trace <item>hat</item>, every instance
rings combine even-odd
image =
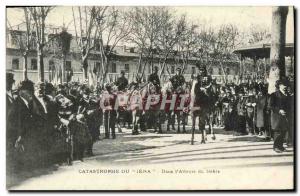
[[[49,94],[52,93],[55,89],[53,85],[50,83],[48,81],[45,85],[45,94]]]
[[[111,88],[111,85],[108,83],[105,84],[105,89],[108,90],[112,89]]]
[[[176,70],[179,71],[181,71],[181,68],[178,67]]]
[[[15,82],[14,78],[14,74],[12,73],[6,73],[6,79],[7,83],[11,83],[10,82],[12,83]]]
[[[19,90],[27,90],[31,92],[34,92],[34,83],[30,80],[25,80],[20,83]]]
[[[285,78],[278,80],[276,83],[277,89],[279,86],[280,85],[289,86],[290,83],[288,79],[286,78]]]
[[[125,71],[123,70],[121,70],[121,74],[125,74]]]

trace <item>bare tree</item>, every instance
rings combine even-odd
[[[159,35],[164,27],[163,19],[163,15],[166,13],[168,8],[164,7],[135,7],[130,13],[129,15],[132,22],[132,30],[127,39],[132,43],[138,48],[139,56],[139,61],[137,73],[139,78],[142,78],[144,75],[145,69],[148,64],[152,71],[153,66],[154,58],[157,53],[158,49],[156,48]]]
[[[248,38],[248,42],[249,44],[253,44],[255,43],[271,37],[271,35],[269,31],[269,29],[262,25],[254,25],[252,24],[249,28],[248,32],[249,32]]]
[[[13,40],[14,38],[18,45],[19,46],[17,46],[20,50],[22,54],[23,60],[23,80],[27,80],[28,78],[27,72],[28,68],[28,54],[29,52],[32,48],[34,40],[33,32],[34,26],[32,17],[29,13],[29,11],[27,7],[22,7],[24,8],[21,8],[24,14],[24,22],[21,24],[25,24],[25,31],[17,31],[14,29],[13,28],[8,20],[7,21],[9,28],[10,33]]]
[[[183,24],[182,31],[183,31],[180,37],[176,46],[177,53],[175,53],[174,58],[175,58],[175,62],[180,65],[182,69],[182,73],[184,73],[187,66],[189,62],[193,56],[196,49],[197,50],[198,48],[197,41],[199,38],[198,30],[199,26],[193,23],[188,23],[187,21]]]
[[[44,49],[46,42],[45,33],[45,29],[46,25],[45,22],[47,17],[50,12],[54,7],[48,6],[42,6],[40,7],[27,7],[28,11],[30,14],[33,20],[35,32],[36,32],[35,37],[36,35],[37,54],[38,62],[38,80],[42,82],[44,81],[44,63],[43,59],[44,55]]]
[[[225,69],[225,63],[235,58],[233,54],[232,53],[233,49],[236,48],[238,40],[239,32],[238,28],[235,25],[231,24],[223,24],[219,29],[216,34],[216,41],[214,47],[214,51],[212,55],[212,57],[216,59],[223,73],[223,78],[225,83],[227,83],[227,77],[228,73]]]
[[[114,7],[97,7],[98,11],[97,12],[96,20],[97,28],[100,30],[96,36],[97,44],[99,45],[99,49],[101,57],[101,63],[102,75],[100,75],[100,67],[96,67],[95,73],[97,74],[97,79],[99,79],[99,75],[101,81],[105,81],[108,72],[111,59],[116,53],[114,52],[117,45],[127,37],[131,31],[132,26],[131,25],[131,20],[128,19],[126,11],[118,9]]]
[[[198,67],[201,66],[205,65],[207,68],[207,70],[210,70],[212,65],[215,63],[215,59],[211,57],[211,55],[214,51],[214,47],[216,42],[216,34],[211,26],[204,22],[201,22],[203,23],[199,26],[199,30],[196,42],[196,47],[194,47],[193,56],[197,58],[197,62],[196,64]]]
[[[164,21],[162,21],[164,28],[162,28],[158,38],[157,48],[159,49],[159,64],[161,68],[160,77],[161,77],[164,72],[165,68],[166,67],[168,58],[172,55],[174,56],[174,52],[175,52],[174,48],[175,46],[179,41],[181,37],[184,33],[185,29],[186,18],[183,14],[177,21],[174,17],[169,11],[164,12],[164,17],[160,18]],[[167,68],[168,74],[169,72]]]
[[[98,32],[98,28],[96,24],[96,20],[99,11],[106,12],[104,11],[108,8],[105,7],[101,10],[95,7],[96,6],[88,7],[86,6],[82,7],[78,6],[77,9],[73,7],[72,6],[73,20],[75,31],[75,39],[79,48],[81,56],[81,62],[83,70],[83,76],[85,80],[88,80],[88,58],[91,53],[91,51],[94,47],[94,42],[96,38]]]

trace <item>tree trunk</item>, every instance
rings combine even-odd
[[[84,81],[87,81],[88,79],[88,63],[87,58],[86,58],[82,60],[83,71],[83,75]]]
[[[285,53],[286,33],[286,22],[288,11],[288,7],[284,6],[279,6],[281,7],[275,7],[273,8],[272,17],[272,36],[271,49],[270,56],[271,66],[274,66],[279,68],[280,78],[284,77],[285,75]]]
[[[28,71],[28,62],[27,53],[24,53],[23,56],[23,63],[24,61],[23,66],[23,80],[28,80],[27,69]]]
[[[66,81],[66,73],[65,75],[66,69],[66,57],[64,54],[63,56],[62,60],[63,58],[62,65],[62,72],[61,83],[67,82]]]
[[[39,46],[38,47],[38,55],[37,60],[38,66],[37,64],[38,68],[38,81],[40,82],[44,82],[44,69],[43,54],[43,47]]]

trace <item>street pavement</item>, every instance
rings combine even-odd
[[[81,189],[100,190],[146,190],[167,190],[172,189],[181,190],[196,189],[200,190],[207,189],[289,189],[293,187],[293,149],[288,149],[288,152],[277,153],[272,150],[272,142],[266,142],[261,138],[257,136],[234,136],[233,132],[227,132],[221,129],[215,128],[216,140],[212,140],[211,135],[208,134],[206,144],[201,144],[201,135],[196,132],[194,145],[190,145],[191,134],[178,134],[174,132],[170,133],[159,134],[152,132],[143,132],[138,135],[131,135],[131,131],[124,128],[122,133],[117,133],[117,139],[102,139],[93,145],[94,156],[85,158],[83,162],[76,160],[72,166],[61,166],[37,173],[37,175],[24,180],[15,185],[10,189],[18,190],[22,189],[29,190],[41,189],[43,190],[68,189],[77,190]]]

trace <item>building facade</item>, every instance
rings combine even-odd
[[[110,81],[114,81],[119,75],[122,70],[124,70],[129,80],[132,80],[137,73],[140,55],[136,48],[125,46],[116,46],[113,52],[114,54],[109,63],[107,78]],[[24,64],[23,51],[18,42],[18,40],[24,39],[25,32],[20,30],[8,30],[6,40],[6,70],[14,73],[16,82],[16,84],[23,80]],[[60,82],[58,70],[61,69],[63,61],[55,40],[51,40],[51,36],[57,33],[57,28],[55,32],[50,32],[46,37],[47,46],[45,47],[44,64],[44,77],[46,81],[54,82],[55,83]],[[67,76],[66,77],[68,81],[83,81],[83,71],[81,62],[80,51],[75,38],[72,38],[70,46],[70,51],[66,58],[65,68]],[[31,49],[27,56],[27,75],[29,80],[36,81],[38,78],[37,55],[35,42],[32,42]],[[101,58],[99,50],[96,45],[88,57],[89,73],[92,73],[96,67],[101,67]],[[167,60],[167,65],[162,76],[162,81],[167,80],[170,76],[174,74],[177,67],[183,67],[174,57]],[[196,66],[198,59],[193,57],[189,59],[184,71],[185,78],[189,80],[192,74],[197,74],[198,70],[197,66]],[[238,73],[239,64],[236,62],[231,61],[231,62],[226,63],[225,70],[228,75],[228,80],[233,81]],[[224,71],[217,65],[211,65],[208,69],[209,74],[216,78],[218,83],[222,82]],[[146,79],[151,72],[151,67],[156,66],[161,67],[159,63],[160,57],[157,53],[152,60],[152,65],[146,65],[145,70],[144,79]]]

